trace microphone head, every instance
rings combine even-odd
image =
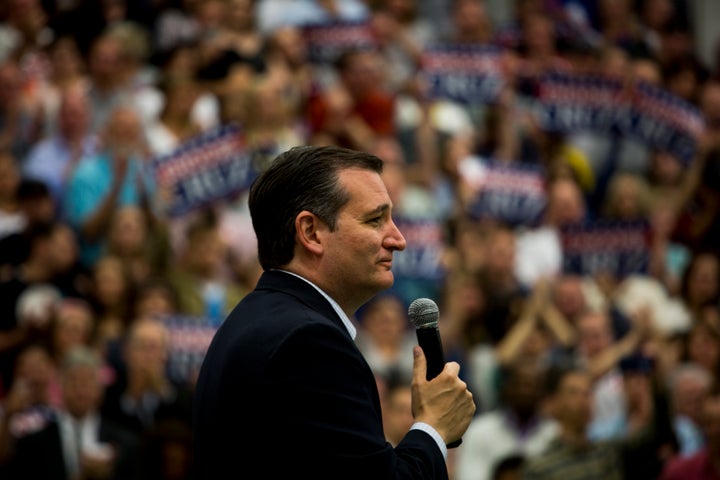
[[[418,298],[411,303],[408,309],[408,316],[411,323],[417,328],[433,328],[438,325],[439,315],[439,310],[437,305],[433,300],[426,298]]]

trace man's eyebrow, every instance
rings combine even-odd
[[[365,213],[365,216],[370,217],[374,215],[380,214],[384,213],[390,209],[390,205],[388,204],[383,204],[370,211]]]

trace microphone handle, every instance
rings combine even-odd
[[[444,354],[438,328],[436,327],[425,327],[423,328],[417,328],[416,332],[419,346],[422,348],[426,358],[427,370],[426,379],[429,381],[436,377],[443,370],[445,363]]]
[[[436,326],[432,327],[417,328],[416,332],[419,346],[423,349],[427,363],[427,368],[426,379],[429,381],[436,377],[442,370],[445,364],[444,354],[438,328]],[[462,443],[462,439],[459,439],[446,445],[449,448],[456,448]]]

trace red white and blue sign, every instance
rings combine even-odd
[[[374,48],[377,44],[369,22],[345,21],[336,22],[306,24],[302,28],[303,34],[308,50],[308,57],[311,63],[318,64],[330,64],[336,61],[343,52],[350,50]]]
[[[154,172],[164,212],[169,216],[180,216],[191,211],[232,196],[248,188],[259,173],[245,144],[241,130],[237,125],[227,124],[202,134],[186,142],[169,154],[157,157],[151,160],[151,165]]]
[[[421,74],[428,86],[429,94],[432,98],[445,98],[462,104],[473,105],[492,103],[497,100],[506,82],[502,69],[501,55],[502,51],[496,47],[481,45],[440,44],[427,47],[423,53],[421,63]]]
[[[560,233],[563,255],[563,271],[571,273],[593,276],[600,275],[609,275],[617,280],[633,274],[644,274],[648,271],[650,240],[650,227],[647,221],[620,221],[597,219],[563,227]]]

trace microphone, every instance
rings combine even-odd
[[[439,315],[439,309],[437,305],[433,300],[426,298],[418,298],[411,303],[408,309],[408,316],[411,323],[415,326],[418,343],[425,355],[427,362],[427,368],[426,379],[429,381],[436,377],[443,369],[446,364],[438,327]],[[448,448],[455,448],[461,444],[463,440],[459,439],[447,445]]]

